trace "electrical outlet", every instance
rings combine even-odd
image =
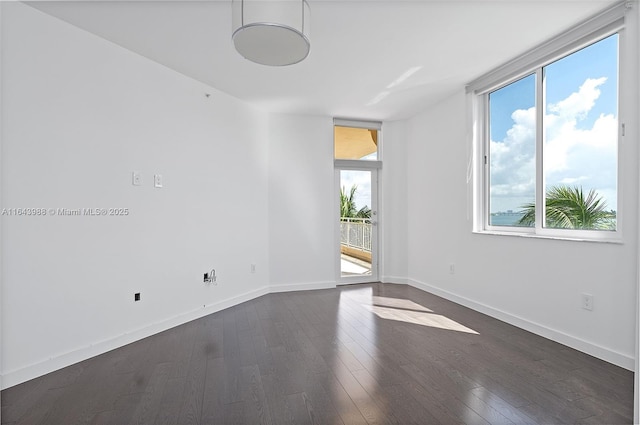
[[[256,266],[255,264],[251,264],[250,267],[250,272],[253,274],[257,273],[256,272]]]
[[[453,275],[454,273],[455,275],[455,264],[451,263],[449,266],[449,273]]]
[[[134,301],[136,301],[136,302],[141,300],[141,294],[139,293],[135,293],[134,296]]]
[[[592,311],[594,307],[594,299],[593,295],[584,293],[582,295],[582,308],[586,310]]]
[[[138,171],[133,171],[132,174],[132,183],[134,186],[138,186],[142,185],[142,180],[141,173]]]
[[[160,174],[155,174],[154,177],[154,187],[158,188],[162,188],[163,186],[163,182],[162,175]]]

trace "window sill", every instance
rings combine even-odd
[[[471,233],[482,235],[505,236],[525,238],[535,239],[558,240],[562,241],[581,242],[616,244],[622,245],[624,242],[621,237],[597,238],[575,237],[560,235],[545,235],[530,233],[523,233],[507,231],[482,230],[480,231],[474,231]]]

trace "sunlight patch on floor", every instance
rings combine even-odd
[[[398,321],[436,328],[478,335],[478,332],[463,325],[445,316],[435,313],[431,310],[412,301],[404,299],[373,296],[372,301],[373,305],[367,304],[363,306],[379,317],[385,319]]]
[[[389,307],[399,308],[401,309],[418,311],[429,312],[433,312],[433,311],[425,307],[410,300],[406,299],[393,298],[377,296],[372,296],[372,304],[376,306]]]

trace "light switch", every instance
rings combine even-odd
[[[155,174],[154,177],[154,186],[157,188],[162,188],[163,186],[162,179],[162,175],[160,174]]]

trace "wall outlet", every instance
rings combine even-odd
[[[251,264],[250,267],[250,272],[253,274],[257,273],[256,272],[256,266],[255,264]]]
[[[134,186],[138,186],[142,185],[142,180],[141,173],[138,171],[133,171],[132,174],[132,183]]]
[[[134,301],[136,301],[136,302],[141,300],[141,294],[139,293],[135,293],[134,296]]]
[[[452,263],[449,266],[449,273],[453,275],[454,273],[455,275],[455,265],[456,264]]]
[[[582,308],[586,310],[592,311],[594,307],[594,299],[593,295],[584,293],[582,295]]]
[[[162,188],[163,186],[163,179],[161,174],[155,174],[154,177],[154,187],[158,188]]]

